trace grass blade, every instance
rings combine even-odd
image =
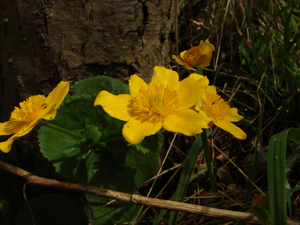
[[[268,158],[267,168],[268,180],[269,200],[271,220],[273,225],[282,225],[287,224],[286,186],[287,185],[286,172],[286,146],[287,138],[298,143],[300,142],[300,129],[291,128],[278,134],[273,135],[269,141]]]
[[[254,206],[253,208],[253,212],[263,225],[269,225],[270,223],[270,215],[269,211],[263,208],[264,207]]]

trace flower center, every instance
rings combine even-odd
[[[47,107],[46,104],[46,97],[42,95],[34,95],[36,96],[31,96],[24,101],[20,103],[20,108],[16,107],[15,108],[11,114],[10,121],[16,121],[29,122],[33,121],[38,118],[42,110],[43,110]]]
[[[207,116],[214,119],[214,120],[219,119],[223,119],[223,117],[230,114],[230,107],[225,100],[220,97],[222,96],[212,93],[207,93],[205,98],[199,102],[200,106],[201,109],[205,112]]]
[[[133,99],[135,107],[135,112],[144,114],[144,116],[153,117],[154,122],[162,121],[166,115],[171,114],[176,108],[180,106],[180,103],[176,91],[169,88],[168,86],[155,84],[150,83],[149,85],[139,91],[139,92]]]

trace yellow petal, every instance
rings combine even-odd
[[[212,94],[217,94],[216,87],[212,85],[211,85],[207,87],[206,92]]]
[[[215,123],[214,124],[220,128],[230,133],[235,137],[238,139],[243,140],[245,140],[247,137],[246,133],[238,127],[232,123],[228,121],[224,120],[218,120],[220,121],[215,121]]]
[[[53,107],[47,107],[47,109],[42,112],[40,116],[41,119],[49,120],[55,118],[57,111],[57,109]]]
[[[9,135],[15,133],[10,130],[12,129],[7,129],[7,124],[8,126],[9,121],[2,123],[0,123],[0,133],[1,137],[3,135]]]
[[[163,123],[163,128],[168,131],[181,133],[188,136],[193,136],[198,134],[201,133],[203,128],[208,128],[207,124],[205,120],[200,114],[195,111],[191,109],[186,109],[188,110],[184,110],[177,112],[176,112],[166,117],[164,122]]]
[[[200,54],[198,58],[197,58],[195,62],[194,67],[198,67],[203,68],[209,66],[211,61],[212,56],[209,56],[205,54]]]
[[[3,142],[0,143],[0,150],[4,152],[4,153],[8,153],[11,149],[11,146],[13,142],[14,141],[30,132],[36,125],[38,122],[38,120],[36,120],[32,122],[28,124],[28,123],[23,126],[22,129],[18,130],[20,131],[18,132],[9,138],[7,141]]]
[[[128,121],[130,118],[129,109],[132,103],[132,98],[130,95],[126,94],[114,95],[106,91],[101,91],[96,98],[94,104],[94,106],[99,105],[101,105],[105,112],[110,115],[110,116],[118,119],[124,121]]]
[[[215,46],[209,42],[208,38],[204,43],[210,48],[210,51],[215,51]],[[199,45],[203,43],[203,41],[201,41]]]
[[[182,65],[186,65],[186,63],[180,58],[175,55],[172,55],[172,59],[174,59],[178,64]]]
[[[10,135],[18,132],[22,129],[24,129],[22,128],[28,124],[28,123],[21,121],[8,121],[4,123],[0,123],[0,133],[1,137],[3,135]]]
[[[8,153],[11,149],[12,142],[15,141],[11,138],[8,139],[8,140],[4,142],[0,142],[0,150],[5,153]]]
[[[154,70],[153,77],[152,75],[151,82],[152,84],[165,85],[170,87],[171,88],[179,81],[179,77],[178,73],[172,70],[168,69],[164,67],[159,66],[155,66],[153,70]]]
[[[70,82],[61,81],[52,91],[48,96],[46,99],[46,104],[47,106],[45,110],[41,113],[40,118],[46,119],[47,120],[55,117],[56,115],[56,109],[60,106],[63,101],[69,90],[69,84]]]
[[[52,91],[48,96],[46,100],[47,107],[48,106],[53,107],[56,109],[60,106],[63,101],[69,90],[69,83],[71,82],[61,81]]]
[[[208,125],[209,123],[213,122],[213,120],[207,116],[205,112],[202,110],[201,110],[199,106],[196,106],[195,108],[199,113],[205,120]]]
[[[195,70],[194,68],[189,66],[186,62],[175,55],[173,55],[172,58],[173,59],[179,64],[186,68],[186,69],[195,71]],[[184,51],[180,53],[181,58],[183,58],[183,57],[186,52],[187,51]]]
[[[205,67],[209,66],[212,57],[212,53],[215,49],[213,45],[208,42],[210,41],[207,40],[204,42],[201,40],[199,45],[198,48],[199,53],[198,51],[199,56],[196,59],[194,63],[194,67]]]
[[[237,122],[243,119],[245,117],[238,114],[238,109],[236,108],[230,108],[231,113],[223,118],[225,119],[225,120],[233,122]]]
[[[132,75],[131,77],[130,75],[129,84],[129,89],[131,96],[135,97],[138,92],[139,94],[140,89],[144,88],[147,85],[144,80],[136,75]]]
[[[185,50],[184,52],[183,50],[180,54],[180,56],[183,60],[184,58],[184,56],[187,51]]]
[[[191,74],[186,78],[178,83],[175,87],[178,93],[178,98],[180,99],[181,105],[178,110],[185,109],[189,108],[197,104],[204,94],[205,94],[209,81],[206,77],[198,74],[192,73],[194,74]]]
[[[137,119],[133,117],[126,123],[123,127],[122,133],[126,141],[134,145],[139,143],[147,136],[153,135],[159,131],[161,129],[162,125],[160,122],[156,123],[152,123],[146,120],[137,120]]]

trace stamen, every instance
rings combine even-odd
[[[150,83],[146,88],[140,90],[136,97],[133,98],[134,102],[140,113],[142,113],[153,121],[153,122],[159,120],[163,120],[165,115],[172,113],[176,108],[180,106],[179,100],[177,96],[177,92],[169,88],[168,86],[155,84]]]
[[[20,107],[15,107],[15,108],[11,114],[10,121],[17,121],[26,122],[30,122],[38,118],[42,110],[43,110],[47,107],[46,102],[46,97],[42,95],[34,95],[36,96],[31,96],[27,99],[24,101],[20,103]]]
[[[201,108],[207,115],[209,117],[216,119],[223,119],[223,117],[230,114],[230,107],[225,100],[221,98],[221,96],[216,94],[208,93],[205,99],[200,102],[202,103],[199,104]]]

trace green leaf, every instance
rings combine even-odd
[[[296,163],[300,157],[300,146],[298,146],[295,151],[291,153],[291,154],[288,158],[286,162],[286,173],[288,173]]]
[[[114,79],[110,77],[106,76],[98,76],[94,77],[82,80],[76,83],[74,86],[76,93],[75,95],[87,94],[92,95],[97,94],[102,90],[106,90],[113,94],[129,94],[129,90],[128,86],[124,84],[124,83],[117,79]]]
[[[132,193],[136,193],[138,188],[150,175],[157,163],[161,146],[163,141],[162,130],[156,134],[145,138],[139,145],[130,145],[123,139],[122,132],[124,122],[111,117],[99,106],[94,107],[94,102],[97,95],[101,90],[106,90],[114,94],[128,93],[128,86],[118,80],[103,76],[99,76],[80,81],[75,84],[76,95],[67,97],[57,111],[55,119],[50,121],[51,126],[43,126],[39,131],[39,140],[42,154],[50,161],[52,162],[57,172],[61,174],[67,181],[83,183],[108,189]],[[94,212],[95,219],[94,224],[113,224],[119,221],[130,221],[138,207],[127,203],[115,203]],[[95,199],[91,197],[91,204],[93,209],[101,203],[105,204],[109,200],[102,198]]]
[[[257,151],[260,155],[262,159],[266,162],[267,162],[267,153],[266,153],[261,150],[257,150]]]
[[[269,225],[270,223],[270,215],[269,211],[263,208],[264,207],[257,206],[255,206],[251,209],[253,209],[253,212],[255,215],[263,225]]]
[[[147,136],[143,141],[136,145],[135,146],[136,149],[141,151],[145,154],[149,152],[151,148],[152,149],[157,149],[158,147],[158,143],[162,143],[163,139],[162,136],[164,131],[162,128],[158,133],[158,135],[157,136],[153,136],[153,138],[149,138]],[[157,138],[154,140],[152,139],[155,138]]]
[[[88,224],[88,220],[87,216],[84,211],[75,200],[71,198],[66,195],[58,194],[49,194],[40,196],[29,201],[29,204],[33,213],[35,224],[52,225],[64,225],[68,224],[77,225],[81,225]],[[28,205],[24,205],[23,209],[18,213],[16,225],[32,225],[33,223],[32,216],[28,208]]]
[[[76,94],[72,96],[68,96],[58,110],[55,119],[48,122],[79,135],[78,137],[44,126],[39,131],[39,139],[41,151],[46,158],[52,162],[55,167],[57,172],[61,173],[66,180],[73,182],[85,183],[121,191],[132,192],[146,180],[156,165],[162,141],[162,131],[154,135],[147,137],[139,144],[135,146],[129,145],[124,139],[122,135],[122,129],[125,122],[115,119],[106,114],[100,106],[94,107],[94,101],[97,93],[104,88],[111,92],[110,88],[117,94],[123,91],[128,91],[128,86],[120,81],[104,76],[100,76],[87,79],[76,83],[75,88]]]
[[[300,129],[291,128],[281,132],[272,136],[269,142],[268,157],[268,161],[267,165],[269,198],[270,209],[271,221],[273,225],[282,225],[287,224],[287,213],[286,200],[291,201],[287,199],[286,190],[287,184],[286,173],[286,146],[287,138],[298,143],[300,142]]]
[[[101,133],[100,131],[99,133],[98,127],[97,127],[93,125],[88,125],[86,126],[85,127],[85,128],[80,130],[80,135],[86,139],[91,139],[95,142],[97,142],[100,138],[102,134]]]
[[[119,201],[115,201],[111,203],[111,199],[104,198],[96,196],[88,195],[86,195],[86,199],[88,200],[90,205],[93,212],[93,225],[102,225],[121,224],[127,222],[133,221],[139,210],[140,206],[131,203]]]

